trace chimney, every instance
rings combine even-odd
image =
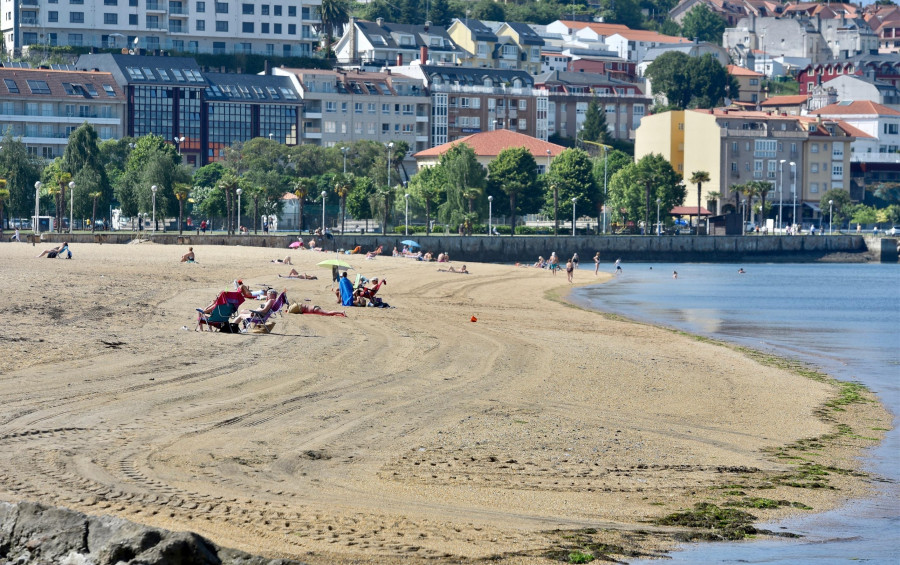
[[[427,31],[428,31],[433,22],[430,21],[426,21],[424,25],[424,30]]]
[[[428,55],[428,48],[425,44],[420,47],[420,64],[424,64],[423,65],[427,63]]]
[[[396,58],[396,65],[399,66],[403,66],[403,54],[399,52],[398,51]]]
[[[376,17],[376,22],[377,26],[382,27],[384,23],[384,19],[381,17],[377,18]]]
[[[264,63],[264,75],[271,75],[271,71],[270,64],[269,60],[265,60]]]
[[[355,25],[356,21],[356,17],[349,17],[349,39],[348,44],[349,56],[351,61],[357,59],[358,40],[357,36],[358,32]]]

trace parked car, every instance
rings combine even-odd
[[[886,230],[886,234],[890,236],[896,236],[900,235],[900,226],[894,226]]]

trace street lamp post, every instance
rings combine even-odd
[[[391,185],[390,176],[391,178],[391,152],[394,146],[394,142],[389,142],[386,147],[387,147],[387,185],[389,189]]]
[[[798,223],[796,214],[797,208],[796,178],[796,170],[795,172],[796,162],[790,162],[791,171],[790,175],[791,179],[791,186],[793,197],[793,201],[792,220],[794,225],[802,226],[802,222]]]
[[[41,181],[37,181],[34,185],[35,189],[35,214],[33,228],[33,235],[40,235],[39,216],[39,205],[40,189],[42,185]]]
[[[158,189],[158,185],[151,185],[152,197],[152,217],[154,229],[154,233],[156,232],[157,228],[155,214],[155,206],[156,194]]]
[[[783,166],[786,160],[782,159],[779,162],[779,201],[778,224],[778,228],[780,232],[783,228],[783,222],[782,218],[783,212]]]
[[[488,196],[489,208],[489,216],[488,235],[491,236],[493,235],[492,224],[492,206],[493,196]]]
[[[661,199],[657,197],[656,201],[657,205],[657,235],[659,236],[661,235],[660,216],[660,211]]]
[[[269,140],[272,141],[273,141],[274,135],[275,134],[270,132],[268,135]]]
[[[603,233],[605,234],[607,231],[607,182],[608,160],[608,152],[609,146],[603,144],[604,154],[604,192],[603,215]]]
[[[72,234],[74,225],[73,222],[73,214],[74,194],[75,182],[71,180],[68,184],[69,191],[70,209],[70,218],[69,233]]]
[[[405,219],[404,232],[408,237],[408,222],[409,202],[410,194],[406,192],[404,196],[405,198]]]
[[[347,171],[346,162],[347,156],[347,152],[350,148],[345,146],[340,148],[343,155],[343,172],[345,175]]]
[[[322,227],[323,235],[324,237],[325,227],[325,205],[327,192],[323,190],[320,194],[321,194],[322,202]]]
[[[829,215],[829,235],[833,234],[832,233],[833,217],[833,200],[828,200],[830,210]]]
[[[241,226],[241,195],[243,191],[241,188],[237,188],[236,191],[238,208],[237,223],[238,230],[239,234],[243,233]]]
[[[577,197],[573,197],[571,200],[573,205],[573,209],[572,232],[573,238],[576,234],[576,207]]]
[[[184,136],[180,137],[176,136],[174,138],[174,142],[176,146],[176,150],[179,156],[181,153],[180,148],[182,143],[184,142],[185,138]]]

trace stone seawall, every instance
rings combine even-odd
[[[811,262],[838,256],[845,261],[897,261],[897,239],[856,235],[810,236],[580,236],[500,236],[496,237],[476,236],[465,237],[440,235],[425,236],[369,235],[346,234],[325,241],[327,250],[361,248],[368,251],[381,244],[388,255],[394,247],[402,248],[402,241],[411,239],[419,243],[423,251],[448,252],[453,260],[489,262],[534,262],[540,254],[546,258],[554,251],[564,260],[577,252],[582,262],[590,262],[597,251],[602,261],[609,262],[619,258],[631,262]],[[144,238],[158,244],[179,245],[238,245],[287,249],[297,238],[296,234],[247,235],[242,236],[158,233]],[[53,242],[127,244],[135,240],[134,232],[113,232],[101,234],[42,234],[42,243]],[[307,242],[312,236],[303,236]]]

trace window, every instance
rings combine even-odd
[[[487,47],[486,43],[483,42],[479,42],[477,48],[477,54],[478,58],[486,58],[487,56]]]
[[[54,23],[59,21],[58,18],[58,12],[56,11],[49,11],[48,14],[48,22]]]
[[[220,14],[225,14],[229,13],[228,7],[228,3],[224,2],[215,2],[215,13]]]
[[[811,163],[810,168],[810,174],[814,174],[819,172],[819,168],[818,163]]]
[[[323,122],[324,128],[324,132],[327,133],[336,133],[336,122],[334,121],[325,121]]]
[[[337,111],[337,103],[333,101],[327,101],[326,104],[326,112],[329,113],[333,113]]]
[[[276,5],[274,6],[273,7],[273,15],[277,17],[282,15],[282,6],[280,5]]]
[[[197,20],[195,25],[196,29],[196,31],[205,31],[205,20]]]
[[[104,13],[104,24],[109,25],[117,25],[118,21],[117,14],[115,13]]]
[[[518,122],[518,129],[521,130],[526,130],[527,128],[527,120],[525,119],[519,119]]]
[[[900,124],[894,123],[893,124],[885,123],[883,126],[883,134],[892,134],[897,135],[900,130]]]
[[[633,107],[633,115],[637,116],[638,115],[644,115],[644,109],[645,109],[643,104],[635,104]]]
[[[74,5],[82,5],[84,4],[84,0],[69,0],[69,4]]]
[[[278,23],[274,23],[276,24],[273,24],[273,33],[276,34],[281,34],[282,32],[282,24]]]
[[[153,15],[154,16],[148,15],[146,18],[146,27],[149,29],[161,29],[160,24],[159,16]],[[147,38],[149,44],[149,38]]]
[[[520,99],[518,102],[518,110],[523,111],[527,109],[527,100],[525,99]]]
[[[138,15],[136,14],[129,14],[129,25],[133,26],[137,26],[138,24]]]
[[[213,53],[216,54],[222,54],[222,55],[226,54],[226,46],[225,42],[213,42]]]
[[[19,93],[18,87],[15,81],[9,78],[4,78],[4,83],[10,93]]]
[[[384,113],[389,114],[390,112],[390,104],[383,103],[382,105],[381,112]]]
[[[69,23],[84,23],[84,12],[70,12],[69,16]]]
[[[755,78],[751,78],[748,83],[752,86],[758,86],[759,84],[759,79]]]
[[[843,165],[836,163],[832,165],[832,180],[837,180],[843,178]]]
[[[819,152],[819,147],[817,143],[813,143],[810,147],[810,152],[815,154]]]
[[[375,114],[376,112],[376,104],[374,103],[368,103],[367,108],[369,114]]]
[[[198,1],[197,3],[196,1],[196,6],[195,11],[199,13],[205,13],[205,1]]]
[[[754,157],[763,157],[774,158],[776,155],[777,145],[777,141],[773,140],[761,139],[759,140],[755,140]]]
[[[288,24],[288,35],[296,35],[296,24]]]
[[[270,24],[268,23],[261,23],[261,33],[265,34],[269,34],[270,32]]]
[[[261,15],[266,16],[270,15],[269,5],[265,4],[266,5],[261,5]]]
[[[115,97],[116,94],[114,89],[111,85],[105,84],[102,85],[102,86],[108,97]]]
[[[289,6],[288,9],[288,17],[296,17],[297,13],[296,6]]]
[[[216,31],[219,32],[228,32],[229,27],[227,21],[216,21]]]
[[[810,192],[813,193],[818,193],[819,186],[818,183],[810,183]]]
[[[252,22],[243,22],[242,25],[242,32],[245,33],[250,33],[250,34],[254,33],[254,23]]]
[[[358,102],[354,103],[354,112],[358,114],[362,114],[363,112],[363,105],[361,102]]]
[[[755,160],[754,163],[754,175],[753,173],[754,178],[759,179],[763,178],[763,160]]]
[[[49,87],[46,81],[40,80],[26,80],[27,85],[33,94],[50,94],[51,92]]]
[[[242,6],[242,14],[247,15],[252,15],[256,12],[254,11],[255,7],[253,4],[243,3]]]
[[[774,160],[767,161],[767,178],[775,179],[776,174],[778,163],[778,161]]]

